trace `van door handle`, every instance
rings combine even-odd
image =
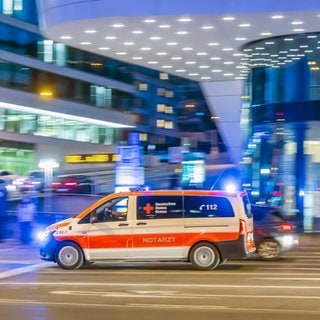
[[[119,226],[128,226],[130,224],[126,223],[120,223]]]
[[[148,223],[144,222],[141,222],[137,223],[137,225],[146,225]]]

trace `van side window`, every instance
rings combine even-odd
[[[228,199],[223,197],[209,196],[185,196],[185,218],[217,218],[234,217],[234,212],[231,204]]]
[[[246,216],[249,218],[252,218],[253,216],[251,210],[251,205],[249,199],[249,197],[248,196],[244,196],[243,198],[243,202]]]
[[[139,196],[137,199],[137,220],[154,219],[161,219],[182,218],[183,216],[182,197],[178,196]]]
[[[127,221],[128,205],[128,197],[122,197],[120,198],[113,199],[104,203],[98,207],[93,211],[81,220],[79,223],[89,223],[87,222],[96,223],[104,222],[119,221]]]

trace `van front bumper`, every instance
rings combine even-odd
[[[41,260],[50,261],[54,261],[55,263],[55,250],[57,242],[54,237],[53,234],[55,230],[51,231],[45,231],[43,234],[43,235],[40,240],[40,244],[39,248],[40,258]]]

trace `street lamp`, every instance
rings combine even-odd
[[[45,193],[44,204],[44,211],[47,212],[51,211],[51,185],[53,174],[53,169],[57,168],[59,167],[59,163],[58,163],[53,159],[44,159],[39,162],[39,168],[44,170],[44,189]]]

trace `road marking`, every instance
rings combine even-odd
[[[110,297],[117,298],[172,298],[173,295],[176,298],[187,298],[198,297],[198,295],[180,294],[176,291],[140,291],[132,290],[121,292],[114,292],[80,291],[75,291],[61,290],[59,291],[50,291],[49,293],[57,295],[88,296]]]
[[[38,301],[27,300],[11,299],[0,299],[0,304],[8,305],[8,304],[20,306],[23,305],[29,305],[36,306],[34,305],[45,306],[61,306],[76,307],[78,310],[82,307],[99,307],[104,308],[115,309],[119,308],[121,309],[125,308],[130,309],[155,309],[159,310],[164,309],[171,309],[194,310],[212,310],[237,311],[241,311],[255,313],[257,312],[267,314],[265,313],[279,315],[279,313],[286,314],[300,314],[304,317],[308,314],[312,315],[314,314],[319,315],[320,309],[315,310],[303,309],[266,308],[246,307],[235,307],[220,305],[203,305],[177,304],[173,305],[163,304],[141,304],[127,303],[121,304],[93,303],[81,302],[81,304],[78,302],[60,302]]]
[[[49,293],[56,295],[84,296],[91,296],[119,298],[147,298],[152,299],[157,298],[172,298],[173,295],[175,299],[192,299],[215,298],[236,298],[265,299],[308,299],[319,300],[320,296],[307,296],[273,295],[262,295],[256,294],[252,295],[239,293],[240,294],[217,294],[185,293],[163,291],[136,291],[114,292],[88,291],[75,291],[62,290],[58,291],[50,291]],[[152,292],[154,293],[147,294],[144,292]]]
[[[1,259],[0,262],[1,265],[6,264],[25,264],[23,265],[30,264],[28,265],[32,264],[36,264],[40,261],[38,259],[36,263],[33,259],[32,261],[25,260],[19,259],[21,260],[5,260]]]
[[[48,263],[38,263],[40,264],[35,264],[29,265],[25,267],[16,268],[11,270],[5,271],[0,273],[0,279],[3,279],[19,275],[37,270],[39,269],[48,267]]]
[[[320,278],[318,277],[312,277],[314,278],[306,277],[265,277],[261,278],[253,278],[251,279],[264,280],[286,280],[293,281],[291,280],[298,281],[320,281]]]
[[[224,284],[218,285],[220,284],[178,284],[148,283],[130,283],[108,282],[67,282],[17,282],[13,281],[11,282],[1,282],[1,286],[8,285],[31,286],[35,285],[40,286],[78,286],[82,287],[95,286],[100,287],[104,286],[113,287],[136,287],[171,288],[190,288],[191,285],[193,289],[194,288],[229,288],[233,289],[237,288],[250,289],[297,289],[320,289],[320,286],[294,285],[238,285],[234,284],[230,285]]]

